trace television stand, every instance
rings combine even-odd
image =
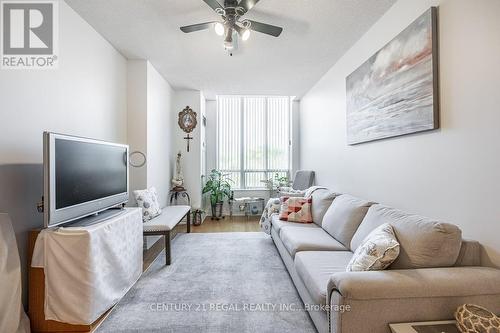
[[[126,210],[121,207],[117,208],[111,208],[95,214],[81,218],[72,222],[66,224],[61,227],[84,227],[89,226],[100,223],[123,214]]]
[[[122,210],[112,210],[99,215],[100,222],[89,226],[73,226],[30,231],[28,258],[29,314],[32,332],[92,332],[108,313],[111,308],[120,300],[141,275],[143,266],[143,229],[142,212],[140,208],[126,208]],[[94,219],[86,219],[85,223],[90,223]],[[108,216],[107,220],[104,221],[100,218]],[[113,218],[108,217],[118,213]]]

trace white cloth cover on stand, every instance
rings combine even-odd
[[[8,214],[0,214],[0,332],[5,333],[30,333],[30,325],[29,320],[24,311],[22,303],[22,290],[21,271],[19,254],[14,231]]]
[[[45,229],[39,235],[36,242],[31,266],[44,268],[45,278],[45,319],[74,324],[91,324],[110,308],[120,300],[138,279],[142,273],[143,259],[143,230],[141,208],[127,208],[124,212],[105,221],[93,225],[81,227],[63,227],[56,229]]]

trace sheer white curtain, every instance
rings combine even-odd
[[[291,97],[241,96],[217,96],[217,163],[218,169],[229,174],[234,181],[236,188],[250,189],[265,187],[261,181],[273,177],[276,173],[280,176],[288,176],[290,167],[290,115]]]

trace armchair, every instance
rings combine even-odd
[[[296,172],[296,173],[291,187],[282,187],[278,188],[278,196],[303,196],[308,188],[312,186],[314,182],[315,172],[306,170],[300,170]]]

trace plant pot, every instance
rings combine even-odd
[[[198,226],[202,224],[202,217],[203,211],[199,209],[196,209],[192,214],[192,222],[194,226]]]
[[[223,218],[222,212],[223,206],[223,202],[218,202],[216,203],[211,205],[212,217],[212,219],[214,219],[218,220],[222,218]]]

